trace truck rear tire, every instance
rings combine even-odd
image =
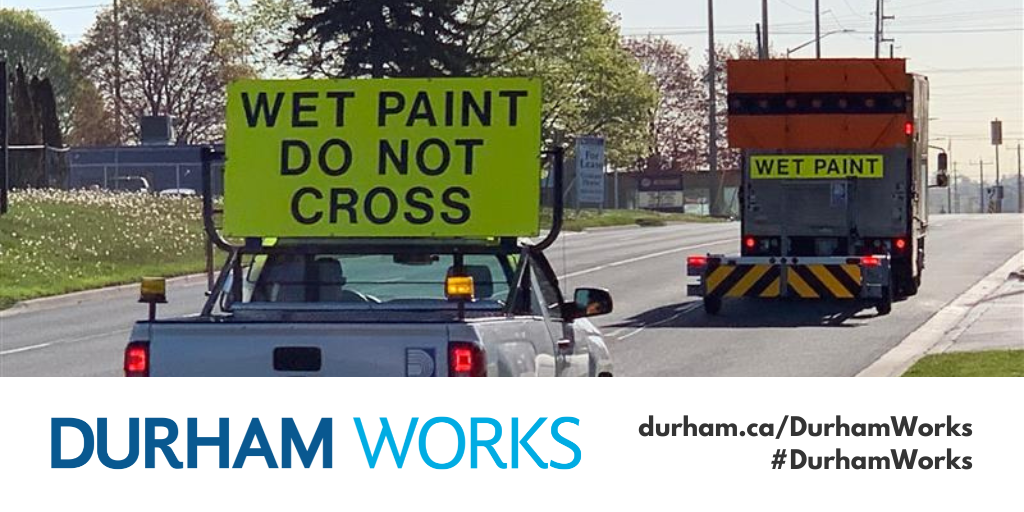
[[[907,277],[904,281],[902,291],[902,295],[906,297],[914,296],[918,293],[918,289],[920,284],[920,275],[913,277]]]
[[[882,288],[882,297],[876,301],[875,306],[878,316],[884,316],[890,314],[892,309],[893,296],[892,289],[892,284],[891,284]]]
[[[894,286],[894,295],[899,298],[904,298],[913,296],[917,294],[920,281],[920,275],[914,276],[912,267],[908,261],[893,268],[893,273],[892,278]]]
[[[722,299],[719,297],[713,297],[705,296],[703,299],[703,306],[706,313],[710,315],[717,315],[720,313],[722,305]]]

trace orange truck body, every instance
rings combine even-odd
[[[829,150],[857,150],[907,146],[906,125],[914,119],[910,104],[904,104],[905,112],[895,113],[891,107],[884,113],[873,113],[866,103],[913,93],[914,81],[906,72],[905,59],[824,59],[804,60],[775,59],[771,60],[732,60],[727,63],[728,92],[730,96],[729,147],[754,150],[808,151]],[[805,96],[812,102],[815,95],[827,95],[839,102],[844,94],[850,94],[847,106],[851,113],[843,113],[837,104],[828,114],[813,112],[813,105],[783,104],[770,104],[783,96]],[[753,102],[737,110],[737,101]],[[761,105],[771,114],[757,111]]]

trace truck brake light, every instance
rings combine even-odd
[[[906,248],[907,244],[907,243],[906,239],[900,238],[899,238],[895,240],[894,244],[896,249],[900,251],[902,251]]]
[[[878,257],[870,256],[866,256],[859,259],[862,266],[869,267],[876,267],[880,266],[881,262]]]
[[[486,361],[486,357],[480,346],[475,343],[467,342],[450,342],[448,349],[448,364],[450,377],[483,377],[487,375]]]
[[[126,377],[148,377],[150,368],[149,343],[145,341],[133,341],[128,344],[124,353],[124,372]]]
[[[706,266],[708,261],[706,256],[697,255],[693,255],[688,257],[687,262],[688,267],[701,267]]]
[[[913,122],[907,121],[904,126],[904,129],[905,135],[909,136],[913,135],[914,131],[914,127]]]
[[[753,249],[755,247],[756,243],[756,239],[753,237],[746,237],[744,241],[745,246],[749,249]]]

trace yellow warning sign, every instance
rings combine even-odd
[[[882,178],[884,174],[884,159],[882,155],[854,155],[850,154],[834,155],[790,155],[752,155],[749,160],[749,170],[751,179],[808,179],[819,178],[832,179],[853,177],[860,178]]]
[[[237,81],[229,87],[227,113],[224,230],[229,236],[355,237],[533,236],[539,231],[541,91],[539,81],[527,79],[450,79]]]

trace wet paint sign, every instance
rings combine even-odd
[[[435,79],[240,81],[229,86],[227,119],[224,232],[232,236],[328,237],[457,237],[537,235],[539,222],[541,91],[539,81],[527,79],[466,79]]]
[[[882,178],[884,174],[884,157],[880,155],[855,155],[851,154],[813,155],[752,155],[749,160],[749,171],[751,179],[842,179],[851,177],[862,178]]]

